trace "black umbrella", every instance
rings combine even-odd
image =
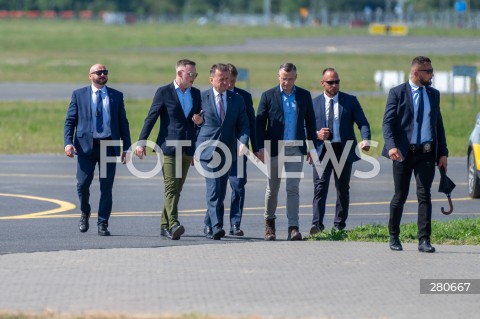
[[[448,215],[452,213],[453,211],[453,207],[450,195],[453,190],[456,186],[455,184],[446,174],[444,167],[441,167],[439,170],[441,175],[438,192],[442,192],[445,193],[447,197],[449,203],[450,209],[449,211],[445,211],[443,207],[441,207],[441,210],[443,214]]]

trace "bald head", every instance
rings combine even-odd
[[[91,82],[96,88],[100,89],[107,83],[108,79],[108,71],[104,65],[102,64],[96,64],[92,65],[89,71],[89,78]]]
[[[89,73],[90,73],[100,70],[104,70],[106,69],[105,65],[101,64],[96,64],[92,65],[89,71]]]

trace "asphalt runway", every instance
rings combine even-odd
[[[242,227],[246,236],[242,238],[226,237],[220,241],[206,240],[203,234],[203,219],[206,206],[204,178],[192,167],[189,172],[179,205],[181,223],[186,227],[186,234],[178,241],[165,240],[158,235],[161,210],[163,206],[163,181],[161,173],[150,179],[142,179],[135,176],[123,165],[118,166],[114,190],[114,205],[109,227],[113,237],[99,237],[96,231],[96,215],[99,191],[97,178],[92,184],[91,191],[92,219],[90,231],[80,234],[78,227],[79,212],[75,178],[76,160],[60,155],[0,155],[0,254],[10,253],[105,248],[154,247],[178,245],[216,244],[263,240],[264,223],[263,215],[266,180],[262,172],[250,162],[248,166],[248,184]],[[388,206],[393,193],[393,185],[390,160],[381,158],[379,175],[371,179],[352,177],[350,213],[346,228],[367,224],[386,224],[388,220]],[[449,176],[458,185],[452,195],[455,211],[447,217],[440,212],[441,207],[448,207],[445,195],[437,192],[439,177],[437,172],[433,187],[433,220],[448,220],[456,218],[479,217],[478,202],[467,197],[466,158],[449,158]],[[305,236],[311,223],[312,212],[311,203],[313,195],[312,168],[306,163],[304,169],[305,174],[300,184],[300,229]],[[285,183],[282,182],[277,213],[277,240],[286,240],[287,230],[285,211]],[[402,222],[416,222],[416,200],[413,182]],[[333,226],[335,193],[332,180],[327,203],[327,212],[324,222],[327,229]],[[156,157],[150,156],[144,161],[134,159],[135,167],[144,172],[152,170],[157,163]],[[353,167],[360,172],[370,172],[373,167],[369,162],[361,161]],[[228,227],[228,210],[231,197],[227,194],[225,223]]]
[[[180,219],[187,231],[180,241],[167,241],[159,237],[159,222],[163,201],[163,181],[161,175],[150,179],[140,179],[134,176],[123,166],[119,166],[114,189],[114,210],[109,224],[113,236],[103,239],[96,234],[95,220],[97,216],[92,216],[93,227],[86,235],[79,232],[77,226],[79,214],[75,183],[76,161],[61,155],[28,155],[20,156],[0,155],[0,255],[5,253],[126,247],[153,247],[177,245],[254,241],[263,239],[263,210],[266,181],[260,171],[250,164],[248,170],[249,179],[242,227],[247,235],[243,238],[227,238],[221,241],[210,241],[205,239],[202,232],[205,207],[205,183],[203,177],[191,168],[180,202]],[[309,53],[398,53],[415,55],[422,54],[475,54],[480,52],[480,40],[469,38],[443,37],[420,37],[346,36],[342,37],[329,37],[274,39],[251,39],[240,45],[195,47],[161,49],[155,48],[146,50],[185,52],[253,52],[276,53],[280,52]],[[386,224],[388,219],[388,204],[393,193],[390,162],[385,159],[379,159],[381,166],[380,175],[370,180],[352,178],[350,215],[347,228],[372,223]],[[467,198],[466,158],[450,158],[449,175],[458,184],[453,195],[456,210],[450,217],[440,214],[440,207],[447,205],[444,195],[436,192],[439,176],[436,177],[433,192],[434,219],[444,220],[479,216],[478,201]],[[0,100],[68,100],[72,91],[87,83],[16,83],[0,82]],[[305,177],[301,183],[301,203],[300,230],[305,234],[310,225],[312,190],[311,168],[305,165]],[[116,88],[124,91],[126,98],[151,98],[158,84],[124,84],[115,84]],[[281,241],[286,239],[286,221],[284,203],[285,186],[282,182],[279,208],[277,213],[278,237]],[[412,184],[409,200],[405,208],[404,222],[416,221],[415,188]],[[326,227],[331,227],[333,222],[334,191],[331,187],[325,223]],[[98,181],[92,183],[92,207],[94,211],[98,202]],[[148,170],[149,165],[154,166],[155,162],[151,157],[138,165]],[[371,169],[371,164],[363,163],[356,166],[366,171]],[[227,208],[230,198],[227,194]]]
[[[169,52],[177,52],[188,56],[188,53],[200,52],[207,53],[215,52],[219,53],[257,53],[280,54],[287,53],[306,54],[407,54],[412,56],[433,54],[437,55],[448,54],[478,54],[480,50],[480,42],[479,38],[465,37],[413,36],[337,36],[333,37],[325,36],[317,37],[248,39],[243,43],[229,45],[207,46],[194,46],[159,48],[146,48],[134,49],[138,51]],[[20,83],[0,82],[0,100],[8,101],[23,100],[69,100],[72,91],[89,83]],[[124,93],[126,99],[137,99],[142,98],[151,99],[159,84],[115,83],[111,85]],[[356,95],[371,95],[386,94],[378,90],[377,92],[349,92]],[[257,90],[253,87],[251,91],[252,95],[259,96],[262,92]],[[321,92],[312,92],[312,97],[317,95]],[[208,87],[197,87],[203,91]],[[392,66],[396,61],[392,60]]]
[[[142,51],[165,52],[203,52],[208,53],[212,52],[221,53],[262,53],[283,54],[287,53],[310,54],[340,53],[345,54],[408,54],[414,56],[422,54],[424,55],[431,54],[478,54],[480,51],[480,42],[478,38],[464,37],[411,36],[374,36],[366,35],[364,36],[336,36],[332,37],[326,36],[312,37],[248,39],[243,43],[230,45],[208,46],[200,46],[164,48],[149,48],[141,49]]]

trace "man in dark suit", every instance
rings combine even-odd
[[[158,89],[155,95],[149,112],[145,120],[136,149],[137,156],[142,159],[146,152],[146,141],[158,118],[160,117],[160,127],[156,142],[160,147],[163,154],[164,195],[164,205],[161,218],[160,235],[169,239],[178,240],[185,231],[184,227],[178,220],[178,204],[183,186],[194,155],[197,128],[195,124],[202,124],[202,117],[197,115],[201,112],[201,100],[200,91],[192,86],[197,75],[196,68],[196,63],[190,60],[183,59],[176,62],[176,77],[173,82]],[[181,171],[177,177],[177,166]]]
[[[360,160],[355,151],[357,144],[354,129],[354,123],[358,126],[362,139],[360,146],[362,150],[369,151],[369,141],[371,137],[369,124],[359,102],[355,96],[340,91],[340,77],[334,68],[325,68],[321,83],[324,88],[324,93],[313,99],[313,106],[316,118],[317,142],[317,150],[321,163],[316,163],[313,169],[314,194],[313,203],[313,216],[310,234],[312,235],[324,229],[323,221],[325,213],[326,200],[330,181],[330,177],[334,167],[330,159],[333,158],[340,162],[344,151],[348,156],[339,173],[335,170],[334,177],[337,194],[334,228],[341,231],[346,227],[349,205],[349,186],[353,162]],[[330,144],[333,153],[326,157],[327,149],[326,144]]]
[[[286,210],[288,222],[288,240],[301,240],[302,236],[299,230],[299,192],[300,174],[303,168],[303,159],[307,149],[305,139],[315,143],[316,138],[315,119],[310,92],[295,85],[297,77],[296,65],[290,63],[285,63],[280,66],[278,73],[279,85],[263,93],[256,113],[256,135],[259,151],[255,155],[267,165],[269,173],[265,199],[265,240],[276,240],[275,215],[278,199],[278,193],[280,185],[282,168],[287,172],[286,185],[287,196],[286,201]],[[285,161],[285,156],[292,157],[289,161]],[[316,151],[312,145],[309,151]],[[269,143],[271,147],[266,146],[265,140]],[[309,153],[306,158],[311,162]]]
[[[247,162],[246,155],[242,157],[238,157],[237,164],[242,163],[243,169],[240,175],[238,173],[238,169],[237,165],[232,165],[230,172],[229,180],[232,191],[231,195],[230,216],[230,235],[239,236],[243,236],[244,234],[240,227],[242,217],[245,198],[245,186],[247,182]],[[238,74],[236,67],[232,64],[228,64],[230,76],[229,90],[242,96],[245,103],[246,113],[248,118],[250,130],[249,132],[252,149],[254,153],[259,151],[258,150],[255,137],[255,112],[253,105],[252,95],[248,92],[235,86]]]
[[[436,250],[430,244],[432,207],[431,198],[431,188],[435,173],[435,163],[440,168],[447,169],[447,162],[448,152],[444,127],[440,109],[440,92],[430,86],[433,75],[433,68],[429,57],[419,56],[412,60],[409,81],[391,89],[388,96],[382,127],[385,144],[381,154],[393,160],[393,175],[395,192],[390,204],[390,211],[389,228],[390,238],[389,245],[392,250],[399,251],[403,249],[399,238],[402,213],[408,195],[411,177],[413,172],[416,181],[418,205],[418,236],[419,242],[418,251],[432,253]]]
[[[121,155],[121,162],[126,164],[126,151],[131,145],[129,127],[122,93],[106,86],[108,79],[108,71],[103,64],[95,64],[90,68],[89,75],[91,85],[74,91],[67,112],[64,128],[64,147],[66,156],[73,157],[77,153],[77,190],[80,202],[81,216],[79,227],[80,232],[88,232],[91,209],[89,202],[90,193],[89,189],[94,176],[95,167],[98,163],[102,167],[101,162],[106,159],[101,158],[101,140],[107,140],[118,141],[123,140],[123,151]],[[100,189],[101,193],[98,212],[98,234],[102,236],[109,236],[108,223],[112,208],[112,191],[116,167],[116,163],[108,162],[106,166],[106,172],[100,171]],[[107,147],[107,157],[120,156],[120,146]]]
[[[223,229],[224,201],[229,173],[231,167],[238,154],[243,155],[248,147],[249,127],[243,97],[228,90],[230,73],[227,65],[218,63],[212,66],[210,72],[210,80],[212,88],[202,93],[202,105],[204,121],[200,128],[197,140],[197,149],[195,155],[200,162],[202,171],[205,177],[206,185],[207,212],[205,218],[204,232],[208,238],[218,240],[226,235]],[[237,137],[239,141],[239,146],[237,152]]]

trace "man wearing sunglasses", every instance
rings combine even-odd
[[[178,220],[178,204],[183,186],[188,172],[189,166],[193,164],[192,160],[195,148],[197,125],[201,125],[204,119],[200,116],[201,106],[201,96],[200,91],[192,86],[197,76],[195,61],[183,59],[176,62],[176,76],[174,81],[159,88],[156,92],[149,112],[145,120],[136,149],[136,155],[141,159],[146,153],[145,143],[158,118],[160,117],[160,127],[157,138],[156,143],[161,149],[163,154],[164,196],[164,206],[161,218],[160,229],[160,235],[166,239],[179,240],[185,230]],[[181,172],[177,176],[177,167],[181,167]]]
[[[349,187],[353,162],[360,160],[356,153],[357,142],[354,130],[354,123],[359,127],[362,140],[359,146],[363,150],[368,151],[371,136],[369,124],[360,104],[355,96],[340,91],[340,79],[337,71],[333,68],[324,69],[321,83],[324,88],[324,93],[313,99],[313,106],[316,120],[317,138],[317,150],[319,157],[319,162],[315,163],[313,169],[314,194],[313,203],[313,216],[310,234],[316,234],[324,229],[323,219],[325,215],[327,194],[331,175],[334,170],[335,187],[337,194],[334,223],[334,230],[343,230],[346,226],[349,208]],[[340,172],[334,167],[332,160],[343,162],[339,159],[346,156],[345,164],[340,166]]]
[[[64,129],[64,147],[66,156],[71,157],[77,156],[77,190],[80,202],[81,216],[79,227],[80,232],[87,232],[89,228],[89,220],[91,212],[89,201],[90,193],[89,189],[94,176],[95,167],[97,163],[101,166],[101,142],[109,140],[123,142],[123,151],[121,155],[121,160],[125,165],[127,152],[131,145],[130,132],[123,99],[123,93],[106,86],[108,79],[108,71],[103,64],[95,64],[90,68],[89,75],[91,85],[74,91],[71,98],[66,117]],[[100,197],[98,213],[98,234],[102,236],[109,236],[108,223],[112,208],[112,191],[117,163],[108,162],[106,166],[106,172],[100,172]],[[120,146],[107,147],[107,157],[120,156]]]
[[[390,90],[386,104],[382,129],[385,142],[382,155],[393,160],[394,195],[390,204],[390,213],[389,226],[390,238],[389,245],[391,250],[399,251],[403,249],[399,238],[402,213],[409,191],[409,187],[412,174],[415,176],[418,202],[418,238],[419,242],[418,251],[432,253],[436,250],[430,244],[432,207],[431,198],[431,188],[435,173],[435,163],[440,168],[447,170],[447,162],[448,152],[444,127],[440,109],[440,92],[430,86],[433,75],[433,68],[429,57],[419,56],[413,59],[411,65],[410,80]]]

